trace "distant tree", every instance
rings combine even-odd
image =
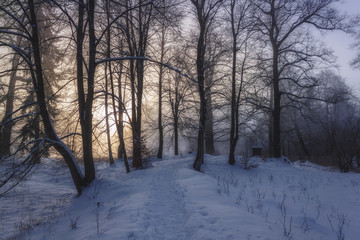
[[[282,130],[282,145],[284,154],[291,158],[309,160],[319,164],[336,165],[343,171],[347,171],[351,169],[353,164],[353,160],[359,157],[359,138],[360,128],[357,124],[359,123],[359,111],[358,98],[352,95],[351,90],[340,76],[327,69],[315,76],[318,80],[318,86],[308,90],[307,94],[307,98],[293,105],[293,100],[283,101],[284,105],[292,106],[283,109]],[[294,93],[302,89],[292,85],[292,92]],[[288,85],[287,89],[291,88]]]
[[[289,81],[296,85],[306,88],[310,88],[316,85],[311,76],[310,72],[315,66],[314,61],[318,60],[324,61],[328,52],[311,47],[306,27],[311,27],[322,30],[330,30],[343,29],[345,18],[340,15],[334,4],[338,0],[307,0],[293,1],[271,0],[262,1],[258,0],[251,0],[258,11],[255,15],[258,26],[258,31],[265,43],[269,48],[268,56],[264,57],[269,59],[267,68],[270,73],[269,78],[273,99],[271,104],[272,122],[272,137],[271,146],[273,157],[279,158],[281,155],[281,110],[283,107],[281,103],[282,97],[300,99],[283,87],[283,82]]]
[[[360,127],[359,123],[360,119],[359,113],[358,99],[354,96],[352,96],[350,88],[346,84],[344,79],[337,75],[331,72],[325,72],[320,75],[321,80],[324,82],[323,87],[317,94],[322,96],[326,99],[334,99],[330,102],[325,102],[316,105],[316,109],[313,114],[312,118],[314,121],[317,130],[308,141],[317,143],[318,147],[313,147],[314,151],[317,156],[322,155],[335,159],[341,171],[347,172],[353,167],[352,162],[354,157],[359,157],[360,131]],[[317,136],[314,134],[320,134]]]

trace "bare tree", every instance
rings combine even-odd
[[[112,106],[114,117],[115,124],[119,140],[118,153],[118,159],[123,158],[126,170],[129,174],[130,169],[127,156],[124,138],[124,114],[126,111],[125,97],[123,91],[125,92],[123,68],[124,68],[124,64],[121,62],[117,62],[116,61],[114,65],[110,60],[107,65],[109,70],[110,86],[111,90]],[[107,45],[106,58],[111,59],[114,49],[111,49],[111,39],[115,39],[114,44],[116,50],[114,54],[123,54],[124,42],[124,37],[122,33],[123,21],[120,19],[115,22],[115,24],[111,30],[108,26],[107,33]],[[107,25],[110,26],[110,18],[112,19],[116,18],[110,14],[111,10],[117,11],[117,5],[111,5],[110,1],[106,0],[107,21]],[[116,32],[112,38],[111,32]],[[117,85],[115,83],[115,78],[117,78]],[[117,92],[115,91],[117,86]],[[121,13],[121,7],[120,10]]]
[[[226,41],[222,34],[217,30],[221,28],[217,26],[211,26],[208,31],[205,42],[206,47],[204,71],[205,81],[206,109],[207,113],[206,114],[205,139],[205,150],[206,154],[214,154],[215,152],[216,123],[217,123],[214,113],[219,107],[217,101],[219,95],[222,95],[223,86],[220,84],[221,80],[228,74],[221,71],[224,56],[227,51],[224,42]]]
[[[165,36],[166,32],[165,23],[162,23],[161,30],[160,29],[161,35],[161,43],[160,58],[159,73],[158,94],[158,120],[159,140],[159,144],[157,156],[158,158],[162,158],[163,154],[164,135],[163,131],[162,114],[162,101],[163,89],[162,85],[163,83],[164,67],[162,64],[164,61],[165,53]]]
[[[86,182],[91,183],[95,177],[95,170],[93,156],[92,131],[93,123],[93,106],[95,90],[95,75],[97,66],[102,63],[107,62],[110,70],[112,59],[107,57],[101,60],[96,61],[97,53],[99,44],[101,44],[105,35],[109,40],[109,32],[116,21],[122,17],[125,17],[131,27],[132,23],[128,18],[131,11],[135,9],[140,9],[144,4],[141,3],[135,6],[131,6],[126,2],[125,8],[109,21],[96,37],[95,26],[95,0],[90,0],[87,2],[80,0],[77,5],[78,9],[77,18],[77,24],[73,19],[67,9],[61,5],[56,1],[52,1],[68,18],[71,24],[76,30],[76,37],[73,39],[76,44],[76,54],[77,88],[78,94],[79,116],[81,131]],[[143,75],[143,70],[140,66],[136,65]],[[110,83],[113,74],[110,71]],[[109,49],[107,48],[107,56],[109,56]],[[137,91],[138,95],[143,93],[141,91]],[[131,45],[133,39],[129,39]],[[142,41],[139,45],[143,47]],[[141,103],[140,105],[140,113],[141,116]],[[139,148],[134,152],[138,153]],[[138,76],[141,80],[143,76]],[[137,120],[135,111],[135,119]],[[86,54],[85,50],[89,51]],[[140,83],[140,88],[143,88]],[[147,3],[146,6],[151,4]],[[143,62],[143,60],[138,61]],[[134,94],[135,96],[135,87]]]
[[[108,76],[108,70],[109,72],[109,76],[111,85],[113,86],[113,78],[111,62],[109,62],[105,64],[105,107],[106,127],[107,135],[108,149],[110,165],[111,164],[115,163],[114,162],[112,151],[109,120],[108,103],[108,94],[107,94],[109,90],[108,83],[109,85]],[[109,27],[107,31],[106,42],[106,58],[111,58],[111,32]],[[111,18],[110,11],[111,6],[109,0],[105,0],[105,6],[107,25],[108,27],[110,24],[110,16]]]
[[[207,112],[206,105],[205,80],[205,74],[204,70],[205,64],[205,58],[206,46],[205,42],[208,31],[213,22],[222,0],[218,0],[214,1],[210,0],[191,0],[191,2],[194,6],[195,10],[196,18],[198,22],[199,33],[197,43],[197,49],[196,60],[197,72],[198,90],[200,101],[200,109],[199,113],[200,117],[199,124],[198,136],[197,145],[197,154],[193,166],[194,170],[200,171],[201,166],[204,161],[204,136],[206,124],[206,116]]]
[[[155,25],[152,31],[154,32],[154,37],[152,42],[150,46],[153,48],[148,52],[151,52],[151,56],[153,59],[157,59],[158,63],[158,82],[157,86],[158,96],[158,125],[159,143],[157,153],[157,158],[162,158],[163,154],[164,142],[164,131],[163,108],[164,86],[164,81],[166,77],[166,68],[164,64],[169,62],[172,57],[172,50],[175,46],[173,45],[179,45],[179,41],[178,41],[181,36],[179,32],[180,23],[183,17],[180,8],[181,4],[177,1],[171,0],[161,0],[157,6],[156,9]]]
[[[136,6],[136,11],[126,11],[124,33],[126,37],[128,56],[139,57],[134,60],[130,60],[129,66],[131,93],[131,123],[133,143],[133,167],[138,168],[142,167],[142,106],[144,82],[145,61],[143,58],[146,54],[148,45],[149,31],[153,17],[153,3],[140,0]],[[131,0],[125,2],[127,9],[135,8]]]
[[[0,46],[5,46],[13,49],[27,63],[36,95],[36,103],[39,109],[39,114],[41,117],[45,132],[47,138],[41,139],[37,139],[38,143],[38,149],[43,148],[47,149],[51,145],[61,154],[69,168],[73,180],[77,190],[80,194],[85,185],[85,181],[73,155],[68,148],[58,136],[53,126],[48,109],[48,101],[45,94],[44,71],[43,73],[40,45],[38,24],[36,12],[41,3],[39,1],[35,4],[33,0],[29,0],[26,2],[17,2],[16,6],[10,4],[10,2],[6,5],[1,5],[0,10],[11,18],[12,23],[17,27],[15,31],[1,31],[6,34],[7,34],[20,36],[27,40],[32,51],[27,51],[27,49],[9,42],[2,41]],[[18,15],[25,15],[24,21],[19,20]],[[15,9],[21,9],[20,12],[13,12]],[[1,26],[1,30],[6,29],[6,26]]]
[[[239,127],[240,123],[239,116],[239,110],[242,97],[246,71],[248,67],[246,66],[249,56],[249,49],[248,45],[250,45],[249,41],[256,41],[250,38],[252,33],[251,14],[252,14],[250,1],[246,0],[231,0],[226,9],[229,16],[229,22],[231,26],[232,53],[231,78],[231,103],[230,112],[231,116],[230,129],[230,145],[228,162],[232,165],[235,163],[235,151],[239,136]],[[238,66],[238,53],[241,52],[241,59],[240,66]]]
[[[189,111],[189,106],[192,99],[193,88],[193,84],[190,80],[186,81],[182,75],[176,72],[172,72],[168,78],[168,84],[164,86],[164,89],[167,93],[166,99],[170,109],[170,114],[171,116],[169,121],[173,131],[174,149],[174,154],[177,155],[179,154],[179,138],[181,135],[182,118],[185,114],[188,109]],[[172,59],[172,65],[177,67],[185,71],[190,72],[190,69],[186,60],[186,49],[182,47],[174,47],[175,49],[174,57]]]

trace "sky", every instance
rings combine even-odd
[[[330,48],[334,50],[334,53],[337,57],[338,63],[340,67],[338,72],[346,81],[349,86],[353,89],[355,94],[360,97],[360,70],[354,70],[350,65],[350,61],[354,58],[356,53],[351,46],[355,41],[355,39],[345,33],[341,32],[332,32],[324,35],[324,41]],[[346,12],[350,15],[360,15],[360,0],[342,0],[340,4],[339,3],[339,8]]]

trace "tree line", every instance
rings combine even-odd
[[[0,4],[0,59],[2,67],[0,71],[1,110],[0,137],[0,187],[5,194],[35,168],[42,155],[54,154],[64,159],[79,193],[95,179],[94,159],[99,155],[104,156],[113,164],[115,158],[122,159],[126,170],[145,167],[149,154],[162,158],[165,150],[172,149],[174,156],[183,152],[181,146],[185,141],[188,146],[183,149],[196,151],[193,167],[200,172],[205,154],[225,153],[229,155],[228,163],[234,165],[237,154],[247,154],[250,145],[263,145],[268,156],[278,158],[284,155],[313,160],[331,157],[337,161],[342,170],[347,171],[359,163],[360,121],[358,101],[342,78],[336,74],[336,62],[331,50],[314,37],[314,32],[339,31],[353,33],[358,21],[337,10],[337,0],[155,0],[2,0]],[[355,58],[351,64],[358,68],[359,59]],[[79,167],[79,159],[83,161],[84,175]]]

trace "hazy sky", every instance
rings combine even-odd
[[[338,57],[338,63],[340,66],[339,74],[347,80],[348,85],[352,87],[356,92],[359,97],[360,95],[360,70],[353,70],[350,65],[350,61],[355,57],[355,52],[351,45],[355,40],[355,39],[342,32],[334,32],[328,33],[324,36],[325,43],[326,42],[330,48],[334,50],[334,54]],[[360,0],[342,0],[339,5],[339,9],[342,9],[349,14],[353,15],[360,14]],[[360,39],[357,40],[360,41]]]

